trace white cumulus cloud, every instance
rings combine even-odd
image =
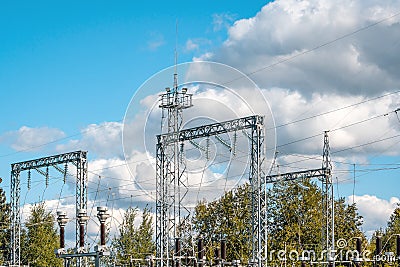
[[[37,151],[43,148],[43,146],[63,138],[65,137],[65,133],[59,129],[47,127],[33,127],[23,126],[15,131],[8,132],[1,136],[2,142],[9,143],[14,150],[21,151],[29,150],[30,151]]]
[[[374,195],[368,195],[368,194],[360,196],[354,195],[354,202],[356,203],[358,210],[360,214],[363,218],[364,223],[363,225],[363,229],[369,237],[376,230],[383,229],[385,228],[390,217],[396,207],[398,207],[398,203],[400,203],[400,199],[396,197],[392,197],[389,199],[382,199]],[[349,196],[347,199],[348,204],[353,202],[353,196]]]
[[[229,28],[227,41],[216,51],[211,59],[231,65],[247,73],[252,73],[252,77],[263,87],[281,87],[300,91],[304,94],[309,94],[313,92],[335,92],[347,94],[363,94],[370,95],[398,88],[400,84],[398,63],[400,59],[399,53],[397,53],[400,34],[399,16],[388,18],[400,10],[400,3],[396,1],[348,1],[344,0],[338,1],[314,0],[309,1],[279,0],[266,4],[258,14],[252,18],[238,20]],[[360,32],[356,31],[385,19],[386,20]]]
[[[98,157],[112,157],[117,156],[122,158],[122,123],[116,122],[104,122],[100,124],[91,124],[87,126],[81,130],[81,135],[80,139],[71,140],[65,144],[61,144],[56,147],[58,152],[64,152],[74,150],[86,150],[94,154]]]

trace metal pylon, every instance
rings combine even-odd
[[[48,181],[48,168],[53,167],[58,171],[62,172],[64,176],[64,183],[67,172],[67,167],[63,168],[57,165],[72,163],[77,167],[76,192],[76,210],[81,209],[87,209],[87,151],[77,151],[31,160],[11,164],[11,266],[20,266],[20,259],[21,251],[20,247],[21,225],[20,198],[21,189],[20,184],[20,173],[24,171],[36,170],[41,174],[46,175],[46,185]],[[77,249],[78,247],[79,239],[78,230],[76,235]],[[40,169],[46,167],[46,172]],[[30,178],[28,175],[28,181]]]
[[[282,181],[292,181],[304,179],[318,178],[322,183],[322,206],[321,204],[322,212],[322,250],[325,251],[323,261],[330,266],[335,266],[334,257],[335,240],[334,237],[334,198],[332,180],[331,174],[332,172],[328,131],[324,131],[323,159],[322,164],[322,168],[318,169],[311,169],[300,171],[285,173],[280,173],[272,175],[267,175],[265,179],[267,184],[270,183],[274,183]]]
[[[250,171],[250,175],[249,179],[251,187],[252,217],[252,264],[261,267],[265,263],[267,258],[265,246],[267,246],[267,229],[266,206],[266,182],[264,168],[265,155],[264,153],[265,149],[264,144],[264,127],[263,120],[258,120],[251,130],[251,148]]]
[[[264,140],[264,116],[253,115],[251,116],[185,129],[181,129],[177,132],[168,132],[157,136],[156,157],[157,179],[156,222],[156,255],[158,267],[171,266],[173,258],[173,242],[175,239],[174,233],[183,234],[176,230],[178,223],[178,219],[184,225],[183,219],[175,217],[171,218],[171,214],[175,214],[178,208],[180,213],[176,213],[181,216],[188,211],[183,204],[183,200],[186,191],[183,191],[187,179],[184,170],[184,161],[179,163],[179,172],[172,168],[174,165],[172,161],[176,157],[172,157],[170,153],[177,150],[171,150],[170,146],[176,146],[185,142],[201,138],[205,138],[231,132],[246,130],[251,132],[246,134],[250,141],[250,172],[249,176],[252,189],[251,193],[252,205],[252,226],[252,236],[253,246],[251,257],[256,265],[261,266],[266,257],[266,222],[265,213],[266,209],[265,192],[265,185],[266,181],[263,169],[263,164],[265,155]],[[180,188],[171,189],[175,184],[173,175],[180,178]],[[167,102],[168,92],[167,94],[162,95],[162,104]],[[172,198],[169,192],[175,192],[178,197]],[[181,240],[185,240],[182,236],[178,236]],[[165,103],[165,109],[170,107]],[[170,227],[172,223],[174,228]],[[184,243],[181,247],[185,247]]]
[[[168,144],[162,144],[159,136],[156,151],[156,176],[156,185],[157,189],[156,202],[156,250],[157,266],[165,267],[169,267],[172,263],[173,258],[174,242],[176,238],[181,238],[178,228],[181,224],[181,211],[185,210],[183,203],[183,199],[187,191],[187,178],[185,178],[186,166],[184,162],[183,148],[178,139]],[[183,120],[183,110],[192,106],[192,95],[187,93],[187,89],[182,87],[179,91],[177,80],[177,75],[175,72],[174,77],[174,84],[173,88],[166,88],[166,93],[162,94],[159,107],[162,109],[162,113],[167,112],[166,130],[167,134],[178,135],[181,129]]]
[[[323,211],[322,236],[322,244],[323,248],[326,252],[326,260],[330,266],[335,266],[334,257],[335,259],[334,251],[335,247],[334,230],[334,200],[332,178],[331,172],[332,168],[330,154],[330,149],[329,142],[328,131],[324,131],[324,137],[323,158],[322,167],[325,171],[325,175],[321,178],[322,184],[322,207]]]

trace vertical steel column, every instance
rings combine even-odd
[[[323,214],[322,243],[322,248],[327,251],[326,258],[325,260],[331,263],[331,266],[335,267],[334,256],[335,243],[334,234],[334,197],[332,181],[331,172],[332,168],[330,156],[330,149],[329,142],[328,131],[324,131],[324,137],[323,158],[322,167],[325,171],[325,175],[322,179],[322,204]]]
[[[185,204],[184,202],[189,190],[188,189],[188,178],[186,160],[185,149],[184,142],[181,142],[179,152],[179,171],[180,171],[178,183],[179,193],[178,199],[179,203],[179,221],[177,227],[177,238],[180,238],[181,242],[180,243],[181,247],[180,251],[180,255],[182,258],[189,255],[190,251],[194,252],[194,247],[192,235],[192,227],[189,208]]]
[[[164,232],[166,228],[166,205],[164,187],[164,160],[165,156],[164,151],[164,146],[162,145],[160,136],[157,136],[158,140],[156,148],[156,254],[157,262],[157,266],[164,266],[163,262],[164,258],[165,251],[167,248],[166,246],[168,242],[165,242],[165,237],[168,235]]]
[[[76,243],[77,250],[80,246],[80,239],[79,234],[81,230],[78,219],[78,215],[80,210],[87,210],[87,178],[88,180],[87,173],[87,165],[86,152],[81,152],[80,157],[76,161],[77,172],[76,187]],[[85,238],[86,243],[86,223],[83,229],[83,231]]]
[[[11,173],[11,245],[11,265],[20,266],[20,234],[21,226],[20,203],[20,171],[17,165],[11,165],[12,168]]]
[[[252,215],[252,263],[260,267],[262,266],[264,260],[266,260],[266,254],[265,250],[266,242],[265,234],[266,228],[266,217],[265,219],[266,205],[265,197],[266,189],[265,176],[263,171],[264,153],[264,132],[263,117],[257,117],[254,122],[251,135],[251,149],[250,176],[249,178],[251,187]]]
[[[181,195],[181,188],[186,184],[183,180],[186,168],[180,168],[180,164],[184,163],[183,153],[180,149],[179,139],[175,138],[171,143],[165,143],[162,137],[158,136],[158,141],[156,149],[157,186],[156,223],[156,244],[157,266],[162,267],[168,267],[172,264],[174,252],[174,239],[181,236],[178,228],[181,224],[181,213],[182,209],[186,209],[183,204],[183,199],[186,195],[186,191]],[[192,95],[187,93],[187,88],[182,88],[180,93],[178,89],[177,74],[175,71],[174,76],[174,85],[172,89],[166,87],[166,93],[161,95],[160,103],[159,107],[162,108],[162,113],[167,112],[167,133],[178,136],[182,126],[183,116],[183,110],[192,106]]]

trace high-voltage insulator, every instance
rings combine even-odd
[[[28,174],[27,185],[28,190],[32,189],[31,188],[31,172],[32,171],[28,170]]]
[[[85,243],[85,226],[89,218],[86,213],[86,210],[84,209],[78,209],[77,219],[79,226],[79,247],[82,251],[84,249]]]
[[[362,254],[362,241],[361,237],[357,237],[355,238],[356,240],[356,245],[357,257],[353,259],[354,262],[357,267],[359,267],[362,261],[361,252]]]
[[[47,165],[46,169],[45,178],[45,182],[47,188],[49,184],[49,169]]]
[[[65,226],[67,223],[69,218],[67,217],[66,212],[62,211],[57,211],[57,221],[59,225],[60,229],[60,249],[64,249],[65,247]]]
[[[214,250],[214,256],[216,264],[218,265],[220,260],[220,248],[218,247],[217,246]]]
[[[207,162],[210,158],[210,154],[209,150],[210,144],[210,140],[208,136],[206,139],[206,155],[205,155]]]
[[[63,181],[64,185],[66,183],[66,179],[68,168],[68,163],[65,163],[64,170]]]
[[[226,241],[227,240],[223,239],[219,242],[222,242],[220,243],[221,249],[221,257],[222,261],[226,261]]]
[[[362,241],[360,237],[357,237],[356,240],[356,249],[359,255],[361,255],[362,251]]]
[[[181,164],[183,163],[185,159],[184,150],[184,144],[183,141],[180,145],[180,151],[179,156],[180,154],[179,161]]]
[[[106,211],[108,211],[107,207],[101,206],[99,207],[97,207],[98,214],[97,215],[98,218],[100,223],[100,244],[101,246],[105,246],[106,240],[106,231],[105,224],[106,220],[110,217],[110,214]]]
[[[382,248],[382,241],[381,236],[376,236],[375,243],[376,246],[375,251],[375,255],[377,256],[381,254]]]
[[[79,225],[79,249],[72,251],[65,249],[65,226],[69,220],[65,211],[57,211],[57,221],[60,227],[60,248],[55,250],[55,253],[58,258],[64,259],[64,266],[71,266],[71,260],[76,258],[76,265],[73,265],[78,267],[87,266],[84,258],[89,257],[95,257],[94,267],[100,267],[100,258],[106,256],[110,256],[110,252],[108,247],[106,245],[106,235],[105,224],[106,220],[110,217],[107,207],[101,206],[97,208],[97,217],[100,223],[100,245],[96,245],[93,252],[87,251],[85,248],[85,236],[86,234],[83,227],[89,219],[89,215],[88,217],[85,209],[77,209],[77,222]]]
[[[236,155],[236,151],[237,137],[237,132],[235,131],[233,135],[233,139],[232,150],[233,157],[234,156]]]

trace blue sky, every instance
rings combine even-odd
[[[9,193],[10,163],[78,149],[89,150],[90,159],[89,168],[111,179],[100,185],[106,188],[119,187],[124,180],[134,180],[131,173],[112,167],[124,163],[121,144],[121,128],[125,112],[131,99],[143,83],[153,75],[174,64],[174,51],[176,45],[179,63],[195,60],[211,60],[232,66],[246,74],[257,83],[271,107],[277,125],[290,124],[277,130],[277,144],[281,146],[278,159],[282,172],[320,166],[320,159],[296,163],[302,157],[318,157],[322,151],[322,131],[343,127],[330,135],[332,152],[385,139],[389,139],[333,155],[338,184],[335,195],[350,198],[354,190],[361,212],[369,221],[366,231],[383,224],[399,200],[397,176],[400,158],[398,152],[400,123],[392,111],[399,107],[399,78],[399,19],[400,5],[387,0],[380,4],[357,1],[351,6],[344,0],[336,4],[320,0],[306,1],[283,0],[270,3],[263,1],[167,1],[145,2],[121,1],[111,4],[105,1],[63,1],[59,2],[49,1],[22,2],[4,1],[0,4],[0,113],[0,175],[3,179],[2,187]],[[319,115],[329,111],[385,95],[389,95],[325,115]],[[352,127],[345,127],[384,113],[389,114]],[[30,201],[36,201],[44,189],[37,189],[41,192],[31,192]],[[382,213],[367,211],[371,204],[381,208]],[[316,134],[321,136],[288,145],[284,145]],[[352,165],[356,163],[356,180],[353,184]],[[140,177],[139,169],[148,167],[135,165],[134,172]],[[123,192],[116,190],[114,194],[126,199]],[[54,190],[47,198],[54,198],[58,193]],[[315,116],[301,123],[291,122]],[[176,22],[179,30],[176,36]],[[100,127],[99,131],[90,129]]]
[[[57,2],[47,1],[16,3],[9,1],[2,3],[1,14],[1,32],[2,40],[0,56],[1,97],[8,100],[1,105],[3,115],[13,109],[14,119],[9,123],[2,123],[1,130],[6,131],[23,125],[59,127],[61,120],[63,129],[71,132],[90,123],[121,119],[128,101],[135,89],[151,75],[160,70],[174,63],[175,25],[178,19],[178,49],[183,50],[187,38],[206,38],[212,40],[211,46],[217,46],[227,34],[222,31],[216,33],[213,29],[213,14],[229,14],[233,17],[247,17],[258,11],[262,5],[262,1],[254,1],[244,6],[233,2],[228,4],[223,1],[208,1],[201,5],[188,1],[148,3],[142,2],[122,1],[115,5],[104,2]],[[178,55],[181,62],[191,60],[193,53],[183,52]],[[60,110],[60,106],[67,107]]]
[[[112,4],[105,2],[74,2],[68,1],[55,3],[51,1],[21,2],[6,1],[2,3],[0,22],[1,47],[0,52],[0,96],[3,101],[0,107],[1,114],[13,114],[2,117],[0,128],[2,133],[19,129],[22,126],[59,128],[68,135],[76,134],[88,124],[109,121],[122,121],[128,103],[136,89],[153,74],[173,64],[176,34],[176,22],[178,22],[178,46],[180,62],[190,61],[196,53],[200,55],[202,51],[186,51],[184,47],[188,38],[198,38],[209,39],[208,47],[218,46],[226,36],[225,25],[215,31],[213,21],[215,15],[239,18],[251,16],[263,6],[262,1],[253,1],[244,8],[239,2],[209,1],[199,5],[194,2],[183,1],[150,3],[142,2],[122,1],[117,4]],[[1,164],[3,170],[2,177],[8,177],[9,162],[27,158],[23,154],[13,157],[2,157]],[[6,145],[2,145],[3,155],[15,152]]]

